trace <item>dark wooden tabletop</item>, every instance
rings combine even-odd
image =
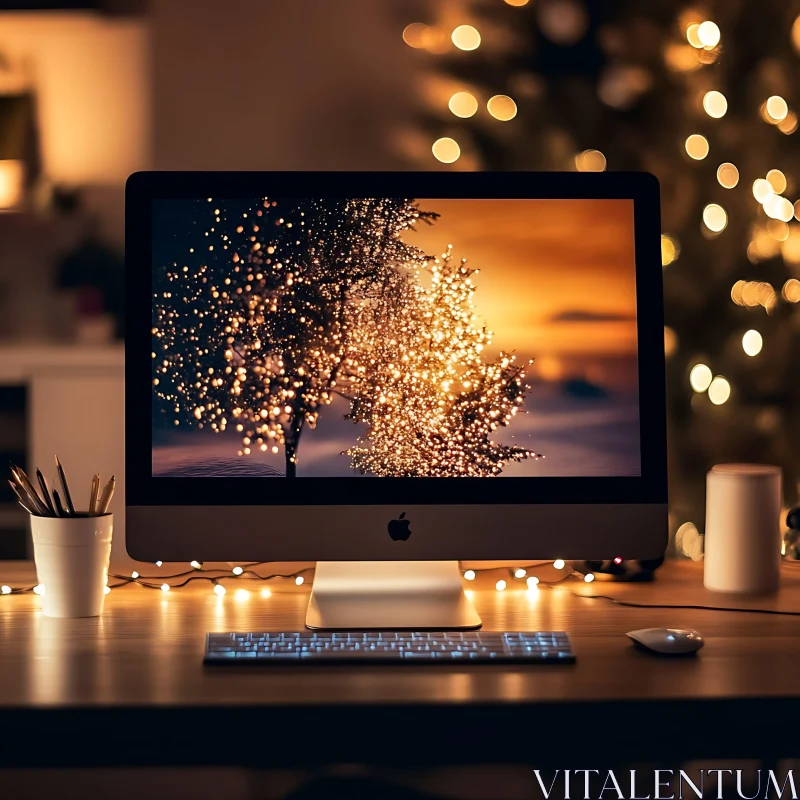
[[[645,757],[679,751],[710,756],[796,755],[793,743],[775,726],[762,725],[771,713],[781,718],[800,710],[800,618],[728,611],[625,607],[579,595],[605,594],[638,603],[800,610],[800,565],[784,565],[781,593],[772,597],[744,599],[710,593],[702,588],[702,564],[667,562],[650,585],[568,581],[554,587],[525,592],[524,583],[511,580],[505,593],[492,589],[500,573],[484,573],[469,587],[487,630],[566,630],[572,638],[577,664],[553,666],[458,666],[251,668],[206,668],[201,664],[206,631],[302,629],[309,588],[277,579],[268,598],[259,594],[265,584],[241,578],[228,582],[228,595],[218,599],[207,582],[164,593],[133,585],[110,592],[102,618],[59,620],[43,617],[36,594],[0,596],[0,764],[37,765],[72,763],[159,764],[209,763],[274,764],[356,761],[419,763],[433,761],[557,759],[568,751],[579,731],[594,751]],[[632,629],[663,626],[697,628],[708,642],[696,658],[659,659],[635,649],[624,634]],[[0,567],[0,581],[16,587],[34,581],[31,565]],[[559,576],[550,566],[536,570],[544,581]],[[73,745],[83,734],[90,737],[92,747]],[[246,599],[236,599],[236,588],[251,589]]]

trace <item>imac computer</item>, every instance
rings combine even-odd
[[[307,626],[325,629],[403,628],[436,630],[479,627],[480,620],[463,592],[457,560],[659,559],[667,543],[665,395],[658,183],[647,173],[165,173],[136,173],[127,181],[126,470],[128,551],[136,560],[317,561]]]

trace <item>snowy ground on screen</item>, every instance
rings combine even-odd
[[[531,449],[544,454],[543,460],[528,460],[508,465],[500,477],[622,476],[640,476],[638,396],[633,390],[620,390],[596,397],[580,397],[566,391],[561,384],[535,384],[528,394],[525,406],[529,411],[517,415],[509,427],[501,431],[498,441]],[[201,474],[227,477],[248,476],[281,477],[284,471],[283,456],[259,451],[247,457],[236,456],[241,444],[237,434],[194,430],[159,433],[152,457],[153,474],[157,476],[195,477]],[[353,444],[364,427],[343,419],[348,407],[345,401],[338,399],[321,414],[317,429],[304,432],[299,451],[298,477],[360,477],[349,466],[349,459],[341,453]]]

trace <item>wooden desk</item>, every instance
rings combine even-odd
[[[652,585],[574,583],[530,593],[514,588],[500,594],[491,588],[499,575],[488,573],[475,582],[474,600],[487,629],[567,629],[578,657],[575,666],[394,667],[204,668],[201,663],[205,631],[301,628],[308,594],[288,581],[275,581],[271,598],[260,598],[257,583],[248,601],[236,600],[232,591],[219,600],[207,584],[165,593],[132,586],[111,592],[102,618],[56,621],[42,616],[36,595],[0,596],[0,766],[186,764],[265,766],[300,766],[336,762],[415,764],[507,761],[574,765],[582,749],[594,763],[651,758],[795,756],[799,748],[779,720],[791,720],[800,709],[800,618],[694,610],[636,609],[572,596],[571,592],[607,594],[640,602],[740,605],[800,611],[800,565],[785,565],[781,595],[758,602],[736,600],[704,592],[700,564],[668,562]],[[635,651],[623,633],[650,626],[693,627],[707,636],[707,645],[695,659],[667,660]],[[18,585],[34,576],[30,566],[0,573],[0,582]],[[228,588],[249,586],[242,578]]]

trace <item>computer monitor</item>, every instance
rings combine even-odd
[[[663,556],[667,539],[665,396],[658,183],[647,173],[162,173],[133,174],[127,184],[126,454],[127,551],[138,560],[318,561],[308,623],[317,627],[473,627],[480,623],[461,592],[455,560],[654,559]]]

